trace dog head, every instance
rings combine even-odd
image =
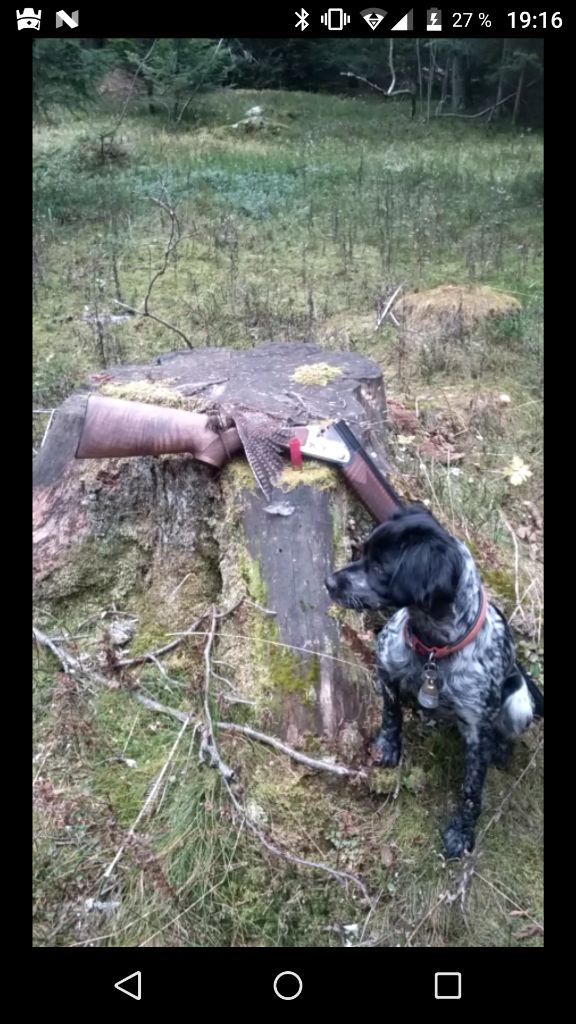
[[[462,554],[455,539],[447,533],[427,510],[416,507],[410,507],[397,513],[389,520],[375,529],[366,542],[360,558],[327,577],[325,583],[333,601],[345,607],[360,609],[372,609],[416,607],[431,615],[441,615],[443,610],[453,602],[463,566]]]

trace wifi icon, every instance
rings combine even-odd
[[[367,23],[372,29],[374,31],[384,19],[386,16],[387,12],[381,9],[375,8],[370,8],[360,12],[361,15]]]

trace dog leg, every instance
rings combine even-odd
[[[503,736],[495,730],[492,747],[492,763],[499,768],[505,768],[507,765],[513,753],[513,744],[511,740]]]
[[[483,789],[492,748],[491,738],[488,734],[488,730],[467,727],[464,733],[465,751],[465,773],[460,802],[459,810],[443,833],[444,854],[448,859],[461,857],[466,851],[470,852],[474,849],[475,838],[474,831],[477,820],[481,812]]]
[[[379,669],[378,676],[384,704],[382,726],[374,741],[373,747],[376,763],[382,767],[396,767],[400,761],[401,749],[402,714],[397,684],[392,681],[386,673]]]

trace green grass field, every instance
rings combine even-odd
[[[122,304],[141,309],[151,280],[162,267],[172,223],[161,203],[176,210],[182,238],[150,294],[149,309],[197,345],[246,347],[270,340],[313,340],[329,349],[353,348],[379,363],[395,408],[417,416],[415,428],[392,422],[390,440],[399,485],[408,496],[424,501],[473,548],[490,591],[513,619],[524,660],[543,681],[542,545],[542,137],[470,120],[412,121],[405,104],[282,92],[220,91],[198,100],[193,122],[171,131],[151,117],[126,117],[111,143],[98,141],[114,122],[113,114],[66,115],[35,129],[34,330],[34,407],[49,411],[89,375],[117,362],[136,362],[183,346],[182,338],[155,320],[134,315],[99,329],[82,315],[123,314]],[[375,902],[369,911],[353,886],[344,886],[329,875],[272,857],[236,820],[217,773],[199,769],[191,738],[184,738],[172,760],[155,811],[126,839],[181,727],[137,705],[129,693],[70,685],[49,652],[35,652],[35,941],[37,945],[329,946],[342,944],[500,946],[542,944],[542,792],[541,727],[522,738],[510,768],[489,774],[476,869],[460,900],[461,866],[443,865],[437,835],[458,785],[461,757],[457,738],[409,722],[402,773],[378,794],[314,776],[285,758],[228,735],[222,742],[228,761],[241,768],[245,802],[280,844],[295,854],[361,876]],[[520,302],[514,314],[429,335],[377,324],[378,312],[400,285],[404,294],[448,285],[487,286]],[[168,700],[151,666],[148,681],[159,700],[185,707],[185,674],[176,654],[163,662],[174,684]],[[258,102],[281,128],[247,135],[228,127]],[[449,463],[418,451],[420,441],[449,444],[457,456]],[[507,468],[516,455],[531,474],[513,486]],[[101,882],[103,871],[126,841],[113,884]],[[34,414],[34,449],[38,450],[50,412]],[[77,648],[98,638],[94,625],[87,626]]]

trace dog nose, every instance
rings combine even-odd
[[[337,586],[337,580],[335,574],[331,574],[326,577],[325,581],[325,585],[329,593],[332,594],[336,590]]]

